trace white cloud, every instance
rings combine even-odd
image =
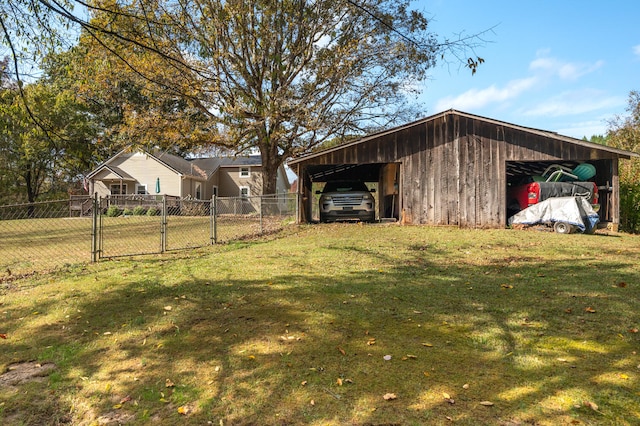
[[[638,45],[637,45],[633,47],[633,51],[636,56],[640,56],[640,44]]]
[[[519,79],[510,81],[504,88],[499,88],[495,84],[483,89],[472,89],[455,97],[447,97],[440,100],[436,103],[436,110],[440,111],[452,108],[463,110],[471,110],[477,108],[483,107],[489,104],[503,102],[514,98],[533,87],[537,81],[537,77],[529,77],[531,78]]]
[[[580,139],[584,137],[589,138],[594,135],[605,135],[607,131],[607,122],[603,119],[601,120],[591,120],[573,123],[572,123],[567,127],[556,129],[555,130],[560,134]]]
[[[535,106],[523,112],[524,115],[531,116],[555,116],[576,115],[609,108],[614,108],[624,104],[624,98],[612,96],[606,97],[602,91],[588,89],[579,91],[570,91],[564,92],[540,102]]]
[[[604,65],[604,61],[600,60],[593,63],[574,63],[561,61],[555,58],[544,56],[546,57],[539,57],[531,62],[529,68],[535,72],[544,72],[551,75],[555,75],[564,80],[575,80],[600,68]]]

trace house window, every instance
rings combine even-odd
[[[250,196],[250,191],[249,187],[245,186],[241,186],[243,187],[240,187],[240,197],[241,197],[245,198]]]
[[[110,194],[113,195],[122,195],[127,194],[127,185],[126,183],[124,184],[111,184],[110,187]],[[121,191],[122,188],[122,193]]]
[[[147,189],[147,185],[145,184],[136,184],[136,194],[140,195],[144,195],[148,194]]]
[[[200,198],[201,200],[201,185],[200,183],[196,183],[195,190],[195,198],[199,200]]]
[[[250,175],[250,167],[240,167],[240,177],[243,178],[248,178]]]

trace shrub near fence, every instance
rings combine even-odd
[[[69,200],[6,206],[0,206],[0,278],[15,273],[21,274],[81,262],[96,261],[102,258],[160,253],[167,251],[206,246],[218,242],[227,242],[278,230],[287,223],[296,221],[296,194],[284,194],[275,196],[218,198],[211,200],[190,200],[164,196],[125,195],[102,198],[73,197]]]

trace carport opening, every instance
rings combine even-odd
[[[522,186],[537,180],[547,171],[546,177],[548,177],[557,166],[569,173],[581,164],[586,163],[595,167],[595,175],[585,181],[590,182],[595,182],[598,189],[598,203],[600,204],[599,215],[601,221],[609,221],[611,216],[612,178],[612,171],[611,160],[596,160],[594,161],[548,161],[526,162],[507,162],[506,167],[506,206],[507,218],[516,213],[522,208],[522,202],[518,203],[515,195]],[[561,174],[556,176],[562,178]],[[570,177],[565,180],[572,180]]]
[[[310,214],[309,221],[316,222],[320,220],[320,210],[319,203],[321,194],[327,182],[334,181],[356,181],[363,182],[371,192],[375,201],[375,221],[398,221],[401,202],[399,192],[400,163],[376,163],[374,164],[341,164],[308,166],[307,172],[311,182],[311,194],[309,210]],[[349,220],[349,215],[345,215],[345,219]]]

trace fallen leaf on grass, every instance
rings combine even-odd
[[[433,344],[427,343],[422,343],[422,346],[429,347],[433,347]]]
[[[383,399],[389,401],[389,400],[393,400],[397,399],[397,398],[396,394],[392,393],[388,393],[384,395],[383,394]]]
[[[175,385],[171,380],[167,378],[165,382],[165,386],[168,388],[171,388],[175,386]]]
[[[478,404],[485,406],[493,406],[494,404],[493,402],[489,401],[482,401]]]
[[[448,403],[453,404],[455,403],[455,400],[451,398],[451,397],[447,392],[443,392],[443,394],[442,394],[444,398]]]
[[[121,398],[120,404],[125,404],[123,403],[127,402],[131,400],[131,397],[129,396],[127,396],[122,399]]]
[[[311,406],[315,406],[315,401],[313,400],[311,400],[310,403]]]
[[[308,382],[306,380],[301,382],[301,386],[306,386]]]
[[[295,336],[291,335],[287,335],[289,336],[280,336],[279,339],[283,341],[300,340],[300,339]]]
[[[628,330],[630,331],[628,332],[633,333],[638,333],[639,330],[636,328],[632,328]],[[1,334],[0,336],[1,338]]]
[[[165,306],[164,309],[166,311],[171,311],[172,309],[172,307],[170,306]]]
[[[181,406],[179,407],[178,407],[177,411],[179,414],[186,415],[188,414],[190,410],[189,409],[187,406]]]
[[[624,380],[628,380],[629,378],[630,377],[626,374],[620,374],[620,376],[619,377]]]
[[[625,288],[627,286],[626,282],[619,282],[618,285],[618,287],[623,288]]]
[[[337,348],[342,355],[345,356],[346,356],[346,354],[345,350],[338,346]]]
[[[7,339],[7,334],[0,334],[0,338],[5,339]]]
[[[583,405],[586,407],[590,408],[594,411],[599,412],[598,410],[599,408],[597,404],[591,401],[584,401]]]
[[[470,385],[469,384],[465,384],[461,387],[464,389],[469,389]]]
[[[340,378],[339,377],[336,381],[336,383],[338,386],[342,386],[343,384],[343,380]]]
[[[374,338],[369,338],[367,342],[367,346],[368,345],[370,346],[375,344],[376,343],[376,339]]]
[[[409,354],[405,355],[407,356],[402,357],[402,360],[415,359],[417,359],[417,356]]]
[[[513,285],[503,284],[501,284],[501,288],[506,289],[512,289],[513,287]]]
[[[596,313],[596,310],[595,309],[591,307],[587,307],[586,309],[585,307],[585,312],[590,313]]]

